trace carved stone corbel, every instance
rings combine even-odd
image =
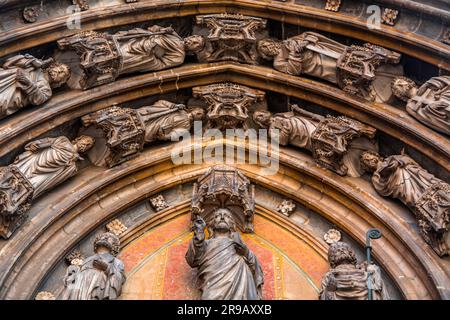
[[[239,85],[230,83],[223,83],[200,87],[195,87],[192,89],[194,97],[203,99],[208,105],[207,120],[208,118],[207,128],[215,128],[222,130],[237,128],[247,129],[248,125],[247,121],[250,107],[257,102],[263,100],[265,96],[265,92]]]
[[[254,195],[254,187],[246,177],[237,169],[218,166],[212,168],[194,184],[193,194],[191,206],[192,218],[193,222],[198,214],[205,220],[208,226],[215,209],[225,208],[231,211],[238,227],[244,232],[248,233],[252,233],[254,229],[253,223],[255,206]]]
[[[31,205],[32,197],[33,199],[34,188],[25,176],[14,166],[9,166],[0,168],[0,236],[6,239],[8,239],[12,234],[23,222],[27,218],[27,213]]]
[[[210,32],[207,36],[203,38],[203,48],[200,50],[195,50],[198,58],[200,62],[223,61],[233,61],[251,64],[258,64],[258,56],[256,48],[256,41],[259,36],[258,32],[266,28],[267,20],[255,17],[244,16],[239,14],[235,14],[223,13],[224,14],[201,15],[196,17],[196,24],[199,26],[206,26],[207,30],[200,29],[198,33]],[[188,46],[187,50],[193,49]]]
[[[139,152],[143,150],[144,142],[144,126],[136,110],[127,108],[122,108],[115,105],[111,107],[95,112],[81,118],[83,126],[88,127],[92,130],[97,129],[97,134],[93,133],[97,140],[97,145],[101,146],[101,138],[105,139],[105,150],[100,152],[94,148],[89,155],[91,161],[96,165],[104,165],[112,167],[124,162],[135,157]],[[88,130],[85,132],[92,132]]]
[[[415,206],[415,212],[420,232],[424,239],[433,249],[439,256],[449,255],[450,249],[446,241],[446,237],[449,230],[450,220],[450,204],[449,200],[450,190],[450,185],[445,183],[437,183],[426,190],[417,202]]]
[[[347,174],[347,168],[343,162],[343,155],[348,151],[348,146],[353,139],[364,136],[370,139],[374,138],[376,133],[376,129],[355,120],[342,116],[338,117],[328,116],[320,122],[312,136],[312,150],[314,159],[321,165],[343,176]]]
[[[344,54],[342,54],[338,61],[337,70],[338,85],[346,92],[373,100],[375,98],[371,92],[371,85],[376,76],[375,73],[376,69],[382,64],[397,64],[400,62],[401,54],[395,52],[372,44],[367,43],[362,46],[353,45],[346,47]]]

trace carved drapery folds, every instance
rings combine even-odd
[[[203,15],[197,16],[195,21],[198,26],[194,31],[194,35],[185,39],[185,47],[187,51],[195,54],[199,62],[228,61],[233,61],[250,64],[258,64],[258,56],[256,48],[256,39],[263,36],[258,32],[266,28],[267,20],[259,18],[225,13],[223,14]]]
[[[378,150],[378,145],[374,139],[376,131],[376,129],[352,119],[343,116],[337,117],[328,116],[326,117],[309,112],[300,108],[296,105],[291,105],[292,111],[290,112],[272,115],[269,111],[256,111],[253,116],[255,122],[262,128],[267,128],[270,135],[278,130],[279,134],[279,140],[281,145],[293,145],[310,151],[317,162],[323,166],[341,175],[347,175],[355,177],[362,175],[364,171],[360,163],[360,155],[367,150]]]
[[[90,149],[94,143],[93,138],[85,136],[80,137],[71,142],[68,138],[63,136],[56,138],[46,138],[34,141],[25,146],[25,152],[18,156],[12,164],[7,167],[0,168],[0,237],[9,238],[12,234],[23,222],[33,199],[63,182],[77,173],[77,161],[81,159],[80,155]]]
[[[198,270],[198,285],[203,300],[258,300],[262,298],[263,272],[258,259],[242,240],[238,228],[244,232],[254,232],[253,221],[255,207],[254,196],[254,187],[244,175],[238,169],[217,166],[212,168],[194,184],[193,194],[191,206],[192,222],[194,236],[190,243],[186,256],[187,263]],[[210,238],[206,239],[205,227]]]
[[[254,197],[254,186],[250,182],[239,170],[231,168],[217,166],[212,168],[194,184],[193,194],[191,208],[192,206],[192,222],[200,215],[208,225],[211,220],[213,212],[219,208],[227,208],[232,212],[235,221],[237,225],[243,232],[252,233],[254,229],[253,223],[255,206]]]
[[[365,167],[368,172],[373,172],[372,183],[375,189],[380,195],[393,197],[398,199],[408,206],[415,215],[417,220],[420,231],[424,239],[434,250],[441,257],[449,254],[450,245],[447,238],[450,221],[450,185],[437,178],[417,164],[413,159],[406,155],[398,155],[390,156],[385,159],[373,152],[367,152],[362,155],[361,159]]]
[[[82,117],[82,123],[85,128],[80,131],[84,134],[89,134],[95,137],[97,142],[93,149],[88,154],[89,158],[94,165],[112,167],[131,159],[136,156],[143,148],[145,143],[151,143],[157,141],[164,141],[177,140],[184,133],[190,129],[194,121],[203,119],[204,115],[203,109],[197,108],[186,110],[184,105],[172,103],[164,100],[160,100],[149,106],[145,106],[138,109],[122,108],[116,105],[93,113]]]
[[[319,295],[319,300],[368,300],[368,277],[370,273],[371,286],[373,293],[374,300],[390,300],[384,284],[379,267],[373,264],[368,264],[365,262],[358,264],[354,250],[346,243],[342,242],[335,242],[330,245],[328,253],[328,260],[330,265],[330,269],[323,278],[321,288]]]
[[[122,287],[126,280],[124,266],[121,260],[117,258],[120,248],[120,240],[116,234],[108,232],[97,236],[94,241],[94,255],[87,258],[79,264],[71,264],[67,269],[64,279],[64,289],[58,299],[61,300],[115,300],[121,295]]]
[[[270,39],[263,39],[258,42],[258,51],[266,60],[273,60],[274,69],[293,75],[307,75],[337,84],[343,90],[353,95],[357,95],[372,101],[387,102],[391,99],[392,93],[387,84],[395,77],[403,74],[402,69],[393,66],[399,64],[401,55],[395,52],[371,44],[346,46],[315,32],[305,32],[297,36],[282,41]]]
[[[406,111],[412,116],[427,126],[440,132],[450,135],[450,76],[442,76],[438,77],[434,77],[427,81],[419,88],[412,80],[405,77],[398,77],[393,80],[392,87],[394,94],[400,99],[407,102]]]
[[[71,67],[74,73],[69,82],[69,87],[86,89],[115,81],[118,76],[130,73],[155,71],[177,66],[184,62],[185,54],[183,41],[172,28],[165,28],[155,25],[146,30],[137,28],[127,31],[121,31],[113,35],[92,31],[82,32],[58,41],[59,52],[57,52],[57,60],[67,62]]]
[[[12,114],[29,105],[41,105],[50,99],[53,94],[52,89],[57,88],[65,84],[69,78],[71,73],[70,68],[66,65],[54,62],[53,59],[41,60],[34,57],[28,54],[23,55],[17,55],[7,59],[0,68],[0,119]]]
[[[257,102],[264,100],[265,94],[263,91],[252,89],[245,86],[229,83],[222,83],[201,87],[195,87],[192,89],[194,97],[203,99],[208,104],[207,119],[207,128],[216,128],[220,130],[239,128],[246,129],[248,128],[249,109]]]

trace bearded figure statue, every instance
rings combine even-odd
[[[380,195],[394,198],[399,200],[411,209],[414,213],[418,222],[419,229],[426,242],[431,245],[438,255],[443,256],[449,254],[450,242],[448,238],[448,230],[450,222],[450,185],[434,176],[423,168],[410,157],[403,154],[390,156],[384,159],[379,154],[372,152],[364,152],[361,157],[361,161],[366,171],[373,174],[371,180],[375,189]]]
[[[115,300],[121,295],[122,287],[126,280],[123,262],[116,257],[118,255],[120,247],[120,240],[115,234],[108,232],[96,237],[94,241],[94,255],[88,258],[79,266],[70,266],[67,271],[64,281],[64,289],[58,300]]]
[[[254,254],[243,242],[239,234],[235,229],[235,223],[233,219],[232,214],[228,209],[217,209],[208,228],[211,232],[207,240],[204,231],[206,224],[203,219],[199,216],[194,220],[194,236],[190,243],[186,256],[187,263],[193,268],[197,268],[199,285],[202,300],[258,300],[262,298],[263,273],[257,258]]]
[[[94,145],[94,139],[89,136],[81,136],[71,142],[66,136],[62,136],[55,138],[46,138],[34,141],[25,146],[26,151],[17,157],[12,165],[18,169],[34,188],[33,198],[37,197],[45,191],[49,190],[68,179],[77,173],[77,161],[84,159],[79,155],[88,151]]]
[[[286,146],[291,145],[310,151],[317,162],[327,168],[341,175],[348,175],[354,177],[358,177],[362,175],[364,171],[360,163],[360,157],[363,152],[369,150],[378,150],[378,145],[374,139],[375,133],[374,129],[356,121],[345,117],[326,117],[303,110],[296,105],[291,105],[292,111],[287,113],[273,114],[267,111],[258,111],[254,112],[253,117],[254,121],[262,128],[268,129],[268,133],[272,138],[275,133],[279,140],[280,145]]]
[[[19,55],[9,58],[0,68],[0,119],[12,114],[29,105],[39,106],[49,100],[52,96],[52,90],[65,84],[71,75],[70,69],[67,65],[56,63],[51,59],[43,61],[27,54],[25,55]]]
[[[441,76],[432,78],[424,83],[419,89],[413,80],[403,77],[398,77],[393,80],[392,85],[392,89],[396,97],[406,102],[406,111],[416,119],[425,125],[439,132],[450,135],[450,76]]]
[[[400,54],[369,44],[362,46],[347,46],[314,32],[306,32],[283,41],[272,39],[263,39],[258,42],[257,47],[259,53],[265,60],[273,60],[273,67],[280,72],[298,76],[305,75],[325,80],[338,85],[343,90],[355,95],[361,96],[371,101],[388,103],[393,95],[389,85],[394,77],[403,75],[403,68],[399,65],[400,59]]]
[[[379,267],[373,264],[368,265],[366,262],[358,265],[354,250],[346,243],[342,242],[336,242],[331,245],[328,252],[328,259],[331,269],[327,272],[322,280],[321,289],[319,295],[319,300],[368,300],[368,281],[371,281],[371,287],[373,291],[373,300],[390,300],[384,284]]]
[[[193,35],[184,39],[184,46],[186,53],[195,54],[199,62],[211,62],[218,61],[213,55],[214,51],[215,51],[211,42],[206,37],[199,35]]]

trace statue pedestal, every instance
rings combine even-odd
[[[27,216],[27,212],[31,205],[34,189],[30,182],[26,178],[16,167],[11,165],[7,167],[0,168],[0,236],[6,239],[8,239],[12,234],[23,222]]]

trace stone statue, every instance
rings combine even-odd
[[[163,100],[159,100],[150,106],[146,106],[136,109],[122,108],[115,106],[95,112],[86,116],[82,117],[82,123],[88,129],[83,129],[82,133],[94,136],[97,142],[93,149],[88,153],[89,158],[93,164],[100,166],[105,166],[112,167],[130,159],[135,156],[142,150],[144,145],[158,141],[177,141],[182,134],[190,130],[195,121],[201,121],[205,115],[203,108],[194,108],[187,110],[184,105]]]
[[[186,260],[189,265],[194,268],[198,268],[198,277],[202,300],[258,300],[262,298],[263,273],[257,258],[243,242],[239,234],[235,229],[235,224],[231,212],[226,208],[217,209],[210,224],[211,233],[209,239],[205,239],[205,234],[204,230],[206,226],[205,222],[199,215],[194,221],[194,236],[190,243],[186,256]]]
[[[119,238],[113,233],[107,232],[96,237],[94,241],[94,255],[86,259],[80,266],[76,265],[69,266],[67,273],[64,279],[64,289],[58,300],[115,300],[121,295],[122,287],[126,280],[123,262],[115,257],[119,254],[120,244]]]
[[[57,54],[58,61],[67,62],[72,68],[74,75],[69,83],[72,88],[79,88],[86,89],[112,82],[121,75],[139,72],[156,71],[177,66],[184,62],[185,56],[183,39],[170,27],[166,28],[155,25],[146,30],[138,28],[127,31],[121,31],[113,35],[91,31],[78,34],[58,41],[58,45],[60,50]]]
[[[25,146],[26,151],[17,157],[12,165],[16,167],[27,179],[32,185],[34,189],[33,199],[76,174],[77,170],[76,164],[78,160],[82,160],[80,154],[84,153],[90,149],[94,143],[94,138],[87,136],[81,136],[71,142],[67,137],[62,136],[55,138],[46,138],[34,141]]]
[[[52,89],[57,88],[66,83],[70,76],[70,68],[63,64],[56,63],[51,59],[43,61],[27,54],[25,55],[19,55],[9,58],[0,68],[0,119],[8,116],[29,105],[40,105],[49,100],[52,96]]]
[[[292,111],[273,115],[267,111],[256,111],[253,115],[254,120],[260,127],[268,129],[268,134],[273,135],[278,130],[279,143],[284,146],[289,145],[293,145],[310,151],[317,162],[323,166],[341,175],[348,175],[353,177],[357,177],[363,175],[364,171],[360,163],[360,155],[365,151],[378,149],[377,143],[374,139],[376,130],[357,121],[344,117],[324,117],[307,111],[300,108],[296,105],[291,105]]]
[[[411,158],[405,154],[390,156],[384,159],[378,154],[373,152],[366,152],[362,154],[361,159],[363,165],[367,171],[373,173],[372,179],[372,183],[376,191],[381,195],[398,199],[411,209],[415,213],[418,223],[420,231],[426,242],[431,245],[438,255],[443,256],[449,254],[449,241],[447,238],[448,229],[450,221],[450,185],[436,177],[424,169]]]
[[[34,141],[25,146],[25,152],[18,156],[12,164],[7,167],[0,168],[0,212],[1,218],[0,231],[0,235],[5,238],[9,238],[12,233],[23,221],[26,217],[26,213],[31,205],[31,201],[46,191],[51,189],[76,174],[77,170],[76,164],[78,160],[82,159],[80,155],[90,149],[94,143],[94,138],[87,136],[81,136],[71,142],[68,138],[63,136],[56,138],[46,138]]]
[[[327,272],[322,280],[321,289],[319,295],[320,300],[368,300],[368,276],[370,273],[371,285],[373,292],[373,300],[389,300],[389,296],[384,285],[379,267],[373,264],[367,265],[367,262],[358,265],[354,250],[347,244],[343,242],[336,242],[331,244],[328,253],[328,259],[331,269]]]
[[[390,100],[392,93],[388,85],[394,76],[404,74],[400,66],[396,67],[392,66],[400,62],[400,54],[369,44],[362,46],[346,46],[324,36],[313,32],[306,32],[283,41],[271,39],[264,39],[259,41],[257,47],[261,56],[268,60],[273,60],[273,65],[275,69],[281,72],[293,75],[306,75],[325,80],[338,85],[341,89],[352,94],[361,96],[371,101],[386,102]]]
[[[431,128],[445,134],[450,135],[450,76],[441,76],[432,78],[426,82],[419,89],[412,80],[405,77],[398,77],[393,80],[392,85],[392,89],[395,95],[400,99],[407,102],[406,111],[419,121]]]

